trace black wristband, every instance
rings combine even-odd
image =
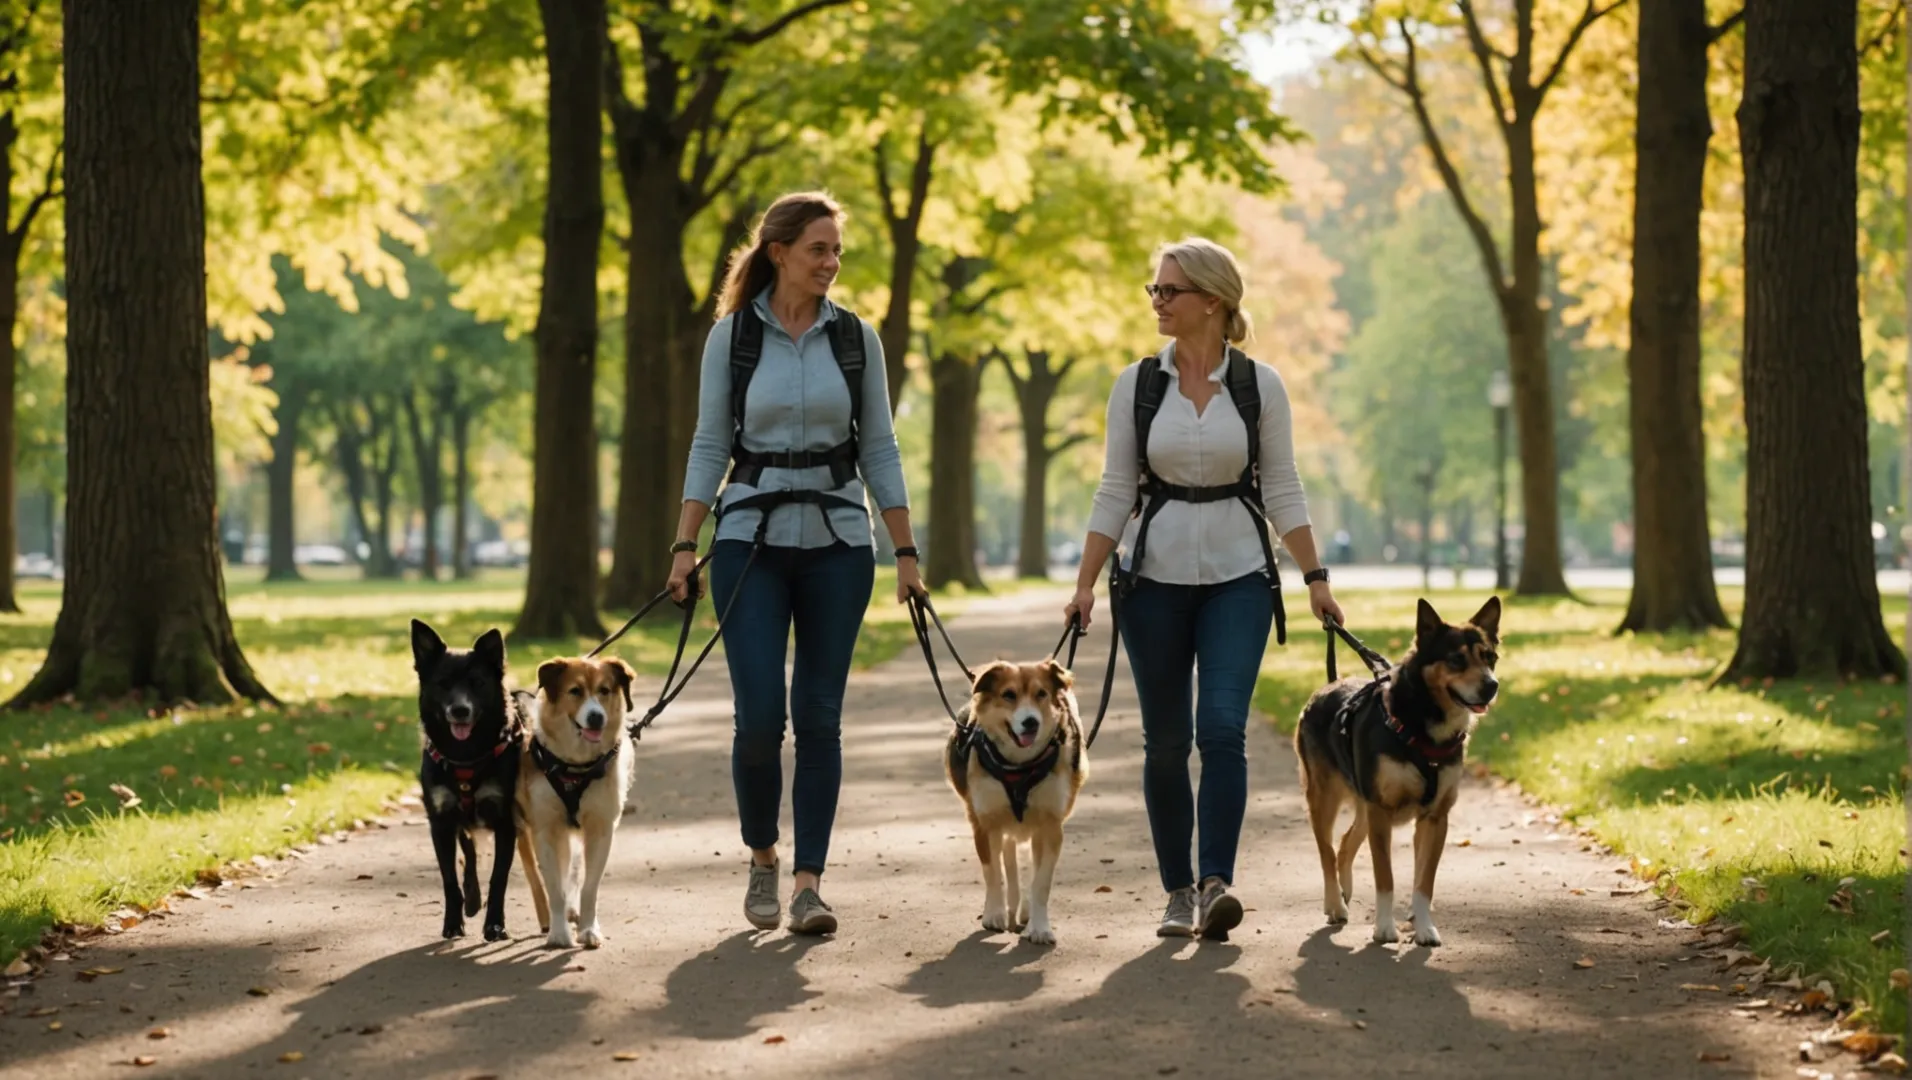
[[[1316,582],[1326,582],[1329,578],[1329,571],[1327,567],[1323,566],[1313,570],[1305,572],[1303,576],[1303,580],[1305,584],[1312,584]]]
[[[895,549],[894,554],[898,558],[904,558],[919,559],[918,550],[915,546],[903,546]]]
[[[681,540],[672,544],[670,550],[671,554],[686,553],[694,553],[697,549],[697,542],[694,540]]]

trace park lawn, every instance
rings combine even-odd
[[[263,585],[254,571],[238,570],[227,589],[236,632],[248,658],[284,707],[237,706],[195,710],[51,707],[0,717],[0,966],[55,924],[97,925],[117,909],[152,904],[223,864],[274,855],[377,814],[415,784],[419,745],[408,619],[422,617],[456,646],[467,646],[490,626],[509,630],[521,601],[522,575],[499,572],[466,582],[368,582],[320,571],[312,581]],[[22,615],[0,617],[0,697],[12,696],[39,667],[59,604],[58,584],[27,581],[21,589]],[[674,649],[679,625],[674,607],[655,611],[611,649],[640,670],[640,706],[657,691]],[[913,640],[906,610],[894,603],[894,570],[880,568],[855,663],[860,670],[894,656]],[[595,645],[594,640],[507,645],[514,684],[531,684],[538,659]],[[709,603],[702,605],[686,665],[716,625]],[[696,675],[703,682],[728,678],[715,659]],[[938,603],[945,615],[960,611],[965,598],[954,593]],[[111,785],[127,788],[138,804],[123,808]]]
[[[1468,755],[1555,807],[1625,857],[1696,923],[1718,918],[1744,926],[1744,947],[1813,981],[1824,977],[1857,1005],[1854,1016],[1890,1032],[1905,1029],[1907,995],[1890,987],[1890,974],[1904,965],[1906,688],[1895,683],[1810,681],[1707,689],[1709,675],[1730,660],[1736,638],[1731,632],[1655,637],[1611,634],[1624,612],[1625,594],[1595,591],[1583,603],[1515,602],[1503,614],[1502,696],[1470,744]],[[1290,731],[1302,704],[1324,679],[1322,636],[1303,632],[1269,656],[1256,702]],[[1351,628],[1368,643],[1397,658],[1412,637],[1415,593],[1351,592],[1341,597]],[[1458,622],[1476,612],[1486,594],[1447,591],[1429,595],[1444,617]],[[1903,597],[1885,601],[1886,621],[1897,637],[1907,618]],[[1735,619],[1743,597],[1734,589],[1721,597]],[[1364,670],[1342,649],[1342,673]]]

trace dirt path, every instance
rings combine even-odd
[[[513,881],[510,943],[439,942],[436,873],[417,813],[274,865],[245,889],[229,886],[59,964],[0,1018],[0,1065],[9,1077],[186,1076],[543,1077],[574,1069],[593,1076],[816,1075],[859,1077],[1404,1075],[1453,1077],[1797,1075],[1805,1024],[1767,1009],[1736,1016],[1734,998],[1681,984],[1730,984],[1684,932],[1662,930],[1643,897],[1612,898],[1616,863],[1555,832],[1513,793],[1477,783],[1462,795],[1436,901],[1445,948],[1371,946],[1371,879],[1363,854],[1352,924],[1331,933],[1320,916],[1318,869],[1289,748],[1266,724],[1250,725],[1251,801],[1237,884],[1250,913],[1229,944],[1161,941],[1152,933],[1161,909],[1139,786],[1140,738],[1125,670],[1068,838],[1055,889],[1056,948],[1035,948],[977,927],[982,891],[958,805],[940,778],[940,708],[913,652],[853,680],[847,711],[845,784],[826,891],[844,924],[832,941],[750,932],[740,916],[744,861],[728,777],[728,686],[714,665],[641,746],[638,814],[626,819],[601,899],[610,943],[595,953],[543,951],[521,878]],[[1028,593],[973,604],[953,628],[970,659],[1047,654],[1060,594]],[[1082,695],[1093,703],[1106,637],[1084,643]],[[80,967],[124,969],[83,982]]]

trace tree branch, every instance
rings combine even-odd
[[[1007,291],[1007,286],[1003,284],[997,284],[988,289],[974,301],[967,304],[956,305],[956,311],[965,316],[971,316],[977,314],[991,301]]]
[[[1898,0],[1892,11],[1888,13],[1877,33],[1865,42],[1859,51],[1862,57],[1884,48],[1892,37],[1894,29],[1898,24],[1906,9],[1906,0]]]
[[[749,145],[731,162],[727,170],[713,182],[705,186],[701,185],[690,192],[689,211],[693,215],[708,206],[717,195],[734,183],[742,170],[754,161],[775,153],[789,145],[788,137],[767,141],[753,138]]]
[[[61,161],[64,146],[63,141],[56,146],[47,168],[41,190],[32,198],[24,209],[17,225],[8,232],[15,251],[23,244],[37,214],[52,199],[64,197],[64,186],[56,183],[61,171]]]
[[[1050,456],[1058,456],[1088,440],[1089,436],[1081,431],[1067,435],[1059,441],[1049,446],[1047,451]]]
[[[888,157],[886,149],[887,136],[879,136],[875,141],[873,150],[876,187],[886,222],[894,233],[895,227],[901,223],[901,218],[895,213],[893,190],[888,177]]]
[[[1600,19],[1625,4],[1629,0],[1615,0],[1604,7],[1597,7],[1594,0],[1587,0],[1586,6],[1545,77],[1535,87],[1535,105],[1536,109],[1562,71],[1585,31]]]
[[[1463,181],[1445,149],[1426,104],[1425,96],[1418,77],[1418,54],[1415,40],[1406,20],[1402,19],[1399,24],[1407,49],[1401,88],[1407,96],[1435,166],[1472,235],[1484,261],[1492,285],[1497,295],[1504,295],[1508,287],[1497,245],[1489,228],[1468,197]]]
[[[1487,40],[1474,11],[1471,0],[1457,0],[1457,5],[1463,17],[1470,46],[1482,75],[1497,122],[1505,129],[1512,121],[1507,115],[1499,80],[1494,70],[1493,61],[1497,58],[1506,59]]]
[[[1717,25],[1709,29],[1708,36],[1708,42],[1709,46],[1728,34],[1743,22],[1746,10],[1742,7],[1734,12]],[[1903,8],[1903,1],[1899,6]]]
[[[1357,55],[1376,75],[1395,89],[1404,93],[1411,93],[1405,75],[1395,76],[1392,68],[1379,56],[1371,51],[1364,45],[1358,42],[1354,46]]]
[[[778,17],[757,30],[737,30],[732,33],[730,40],[739,45],[750,46],[758,44],[776,35],[792,23],[814,12],[847,3],[849,0],[811,0]]]

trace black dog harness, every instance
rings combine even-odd
[[[952,761],[959,768],[966,769],[970,750],[975,749],[977,760],[984,770],[1002,785],[1016,819],[1022,822],[1032,789],[1049,776],[1058,762],[1066,730],[1059,726],[1055,735],[1041,754],[1026,763],[1012,763],[1002,756],[1001,752],[979,727],[971,727],[968,738],[958,740],[951,748]]]
[[[1329,623],[1328,667],[1331,681],[1335,678],[1334,645],[1336,634],[1343,635],[1375,672],[1375,677],[1348,697],[1337,712],[1329,728],[1329,749],[1339,772],[1365,801],[1373,797],[1368,777],[1363,775],[1358,763],[1384,755],[1407,760],[1423,776],[1424,788],[1420,803],[1423,809],[1431,805],[1438,791],[1439,767],[1460,760],[1468,736],[1464,730],[1451,741],[1437,743],[1421,732],[1409,730],[1392,712],[1387,698],[1392,673],[1378,656],[1337,624]]]
[[[582,796],[592,782],[606,775],[609,765],[619,752],[621,740],[613,739],[610,749],[592,761],[584,764],[572,764],[557,757],[534,736],[531,742],[531,755],[534,763],[547,779],[565,806],[569,826],[579,827],[578,815]]]
[[[515,723],[489,754],[466,761],[450,759],[441,753],[436,746],[428,742],[424,752],[436,768],[440,779],[457,789],[461,812],[468,817],[474,812],[474,790],[495,771],[499,761],[510,747],[514,745],[519,733]]]

